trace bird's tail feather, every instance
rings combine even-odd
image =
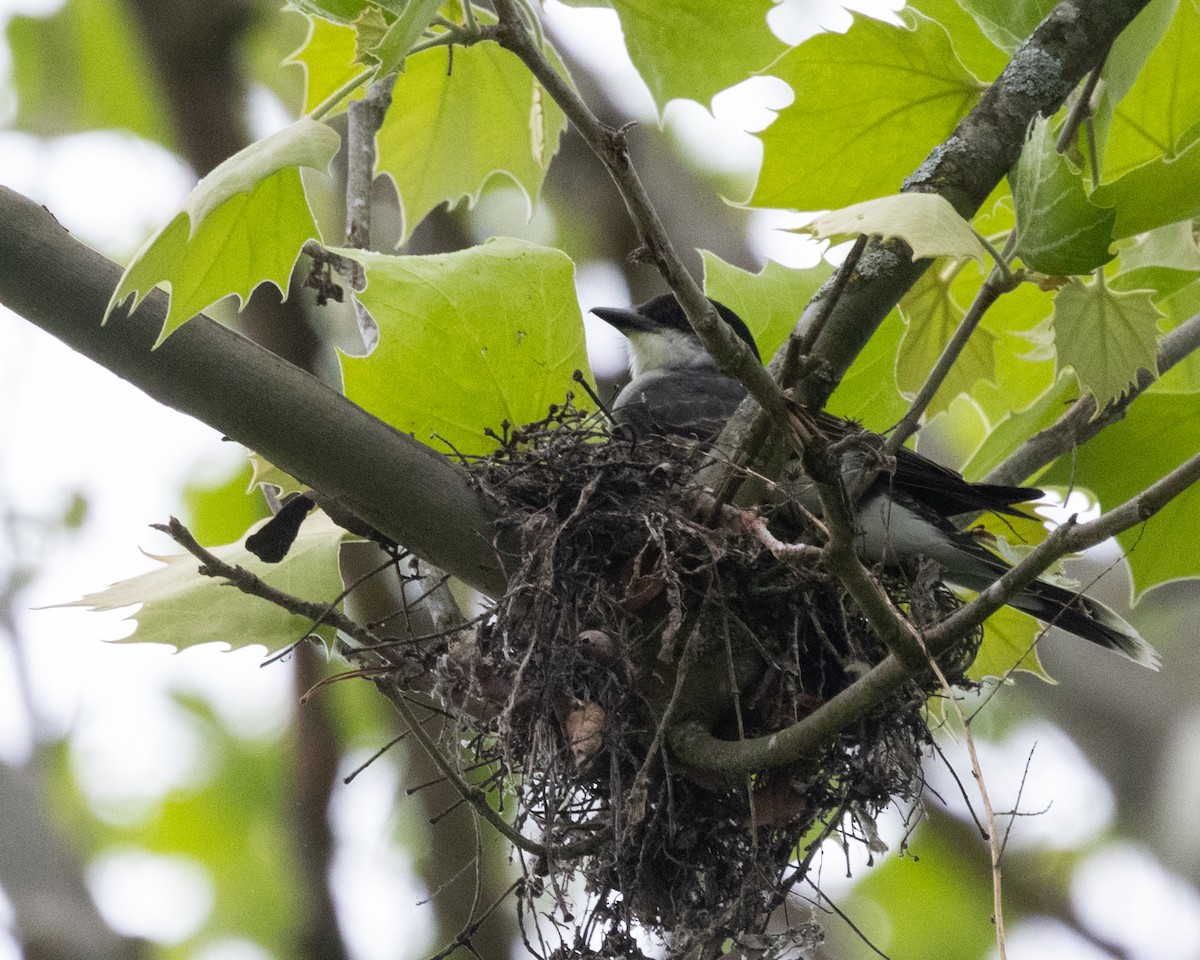
[[[1094,599],[1051,583],[1039,580],[1032,583],[1010,602],[1012,606],[1041,620],[1103,647],[1121,653],[1133,661],[1156,670],[1161,666],[1158,652],[1140,636],[1134,627],[1108,606]]]

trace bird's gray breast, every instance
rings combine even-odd
[[[680,436],[694,438],[705,438],[716,435],[746,395],[746,390],[740,382],[717,371],[694,369],[658,370],[637,376],[619,394],[613,406],[613,415],[617,423],[628,427],[639,435]]]

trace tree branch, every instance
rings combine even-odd
[[[1106,427],[1122,419],[1131,403],[1163,374],[1200,348],[1200,314],[1196,314],[1165,336],[1160,344],[1157,359],[1158,377],[1145,369],[1138,372],[1137,384],[1098,412],[1095,398],[1090,393],[1081,397],[1052,425],[1032,436],[987,475],[986,482],[1008,485],[1020,484],[1064,454],[1096,436]]]
[[[701,722],[689,721],[675,725],[668,733],[668,745],[683,762],[713,772],[737,776],[815,757],[847,726],[896,693],[920,674],[908,668],[894,655],[890,655],[803,720],[777,733],[740,741],[725,741],[712,736]],[[1200,478],[1200,453],[1140,493],[1092,522],[1079,524],[1072,520],[1060,527],[1003,577],[973,600],[924,635],[929,655],[935,658],[979,625],[1063,555],[1093,546],[1148,519]]]
[[[935,147],[904,185],[903,191],[932,192],[944,196],[965,219],[970,219],[1019,158],[1028,126],[1038,115],[1051,117],[1078,83],[1102,60],[1113,41],[1149,0],[1062,0],[1016,52],[1006,68],[947,140]],[[931,261],[912,262],[909,246],[898,241],[870,242],[846,291],[833,308],[813,347],[813,356],[823,367],[822,375],[791,384],[807,405],[820,408],[891,309],[926,269]],[[805,311],[802,325],[818,312],[830,286],[826,285]],[[783,363],[778,353],[770,366],[774,370]]]
[[[118,309],[104,327],[99,324],[122,269],[71,237],[46,210],[4,186],[0,189],[0,302],[161,402],[196,418],[254,450],[301,481],[334,498],[385,535],[484,592],[494,595],[504,591],[505,572],[494,545],[496,508],[471,481],[466,472],[436,452],[383,423],[304,372],[201,315],[183,326],[156,350],[151,350],[165,316],[166,296],[154,290],[132,317]]]
[[[655,265],[679,301],[698,336],[723,370],[742,381],[756,401],[782,426],[788,424],[786,401],[777,385],[743,341],[722,320],[680,258],[648,194],[630,160],[624,129],[614,130],[602,124],[571,85],[557,73],[526,26],[514,0],[495,0],[494,6],[500,21],[495,35],[500,44],[516,55],[555,101],[602,163],[617,187],[644,246],[643,255]]]

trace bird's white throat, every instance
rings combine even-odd
[[[671,329],[650,332],[630,330],[627,334],[631,376],[636,378],[667,369],[715,368],[714,361],[693,334]]]

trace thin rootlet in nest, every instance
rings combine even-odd
[[[521,566],[510,575],[510,588],[474,641],[472,697],[493,700],[487,721],[464,717],[485,759],[510,772],[506,787],[516,796],[518,824],[537,833],[551,854],[529,891],[542,890],[550,899],[529,899],[559,926],[569,916],[574,933],[558,950],[579,956],[604,941],[627,952],[632,923],[669,936],[676,946],[757,933],[806,868],[806,851],[835,828],[872,836],[874,816],[894,799],[915,799],[919,791],[920,757],[929,739],[924,707],[931,690],[914,687],[866,715],[814,761],[733,782],[675,764],[664,746],[663,723],[700,719],[719,737],[735,739],[774,732],[800,720],[887,654],[838,583],[820,571],[778,563],[741,525],[713,525],[697,514],[691,480],[705,453],[691,444],[616,436],[568,403],[540,422],[504,433],[500,452],[473,465],[476,478],[505,504],[501,522],[521,545]],[[893,598],[919,622],[944,616],[956,601],[932,576],[884,580]],[[568,883],[580,876],[586,884],[589,906],[582,917],[570,906]],[[552,851],[569,847],[587,854],[561,863]],[[446,687],[463,687],[459,657]]]

